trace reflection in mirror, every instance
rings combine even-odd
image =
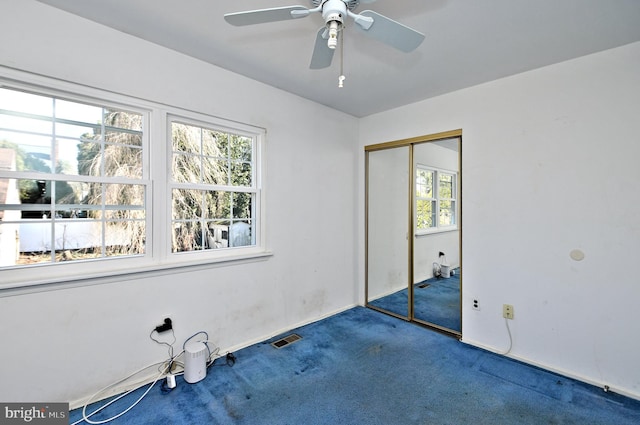
[[[415,210],[413,251],[414,275],[413,295],[414,305],[414,319],[459,333],[461,332],[460,260],[459,193],[459,138],[455,138],[416,144],[413,151]]]
[[[408,244],[409,218],[409,205],[410,145],[396,148],[367,152],[367,299],[368,305],[407,318],[409,317],[409,302],[407,289],[409,285],[409,248]]]

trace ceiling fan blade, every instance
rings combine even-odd
[[[264,9],[249,11],[230,13],[224,15],[224,19],[230,24],[237,26],[241,26],[280,21],[299,18],[308,16],[310,10],[303,6],[295,5],[297,6],[292,6]]]
[[[415,49],[421,44],[425,37],[425,35],[415,30],[387,17],[370,10],[365,10],[358,15],[373,19],[373,23],[368,29],[364,29],[360,24],[354,26],[367,35],[379,41],[405,52],[409,52]]]
[[[316,38],[315,44],[311,61],[310,65],[310,69],[321,69],[329,67],[331,64],[333,56],[335,50],[328,47],[327,42],[328,31],[326,27],[322,27],[318,32]]]

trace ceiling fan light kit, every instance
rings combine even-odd
[[[344,28],[344,20],[346,16],[354,20],[358,29],[367,36],[404,52],[410,52],[417,48],[424,39],[426,35],[371,10],[366,10],[358,14],[351,11],[361,3],[370,3],[376,0],[310,0],[314,7],[310,9],[299,5],[230,13],[224,15],[225,20],[230,24],[236,26],[241,26],[303,18],[313,13],[320,12],[325,22],[325,26],[318,31],[310,65],[310,69],[320,69],[330,67],[334,52],[337,46],[340,35]],[[342,87],[344,76],[341,71],[338,87]]]

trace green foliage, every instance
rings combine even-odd
[[[416,203],[416,225],[417,229],[427,229],[431,228],[435,226],[435,207],[434,209],[435,202],[430,200],[418,200]]]
[[[22,204],[47,204],[51,202],[51,182],[46,180],[44,189],[38,186],[37,181],[21,179],[18,184],[20,196],[20,200]],[[0,143],[0,148],[12,149],[16,155],[16,171],[31,171],[47,173],[51,172],[49,166],[42,160],[26,152],[17,144],[3,139]],[[75,192],[71,185],[66,182],[58,181],[55,184],[55,193],[57,203],[72,203],[76,202],[76,197]],[[36,212],[23,211],[22,218],[37,217],[41,216],[41,212]],[[56,165],[56,172],[61,172],[69,166],[59,162]]]

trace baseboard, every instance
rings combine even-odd
[[[355,307],[359,305],[354,303],[350,305],[343,307],[314,318],[302,321],[284,328],[281,328],[268,334],[261,336],[240,344],[231,347],[226,350],[220,350],[220,352],[233,352],[264,341],[292,330],[313,323],[320,321]]]
[[[503,352],[493,347],[471,340],[466,339],[463,337],[460,341],[465,344],[473,346],[477,348],[507,357],[529,365],[534,366],[547,371],[597,387],[607,391],[611,392],[633,399],[640,401],[640,394],[629,391],[623,388],[612,386],[605,382],[598,381],[591,378],[535,361],[531,359],[510,353],[505,355]]]

